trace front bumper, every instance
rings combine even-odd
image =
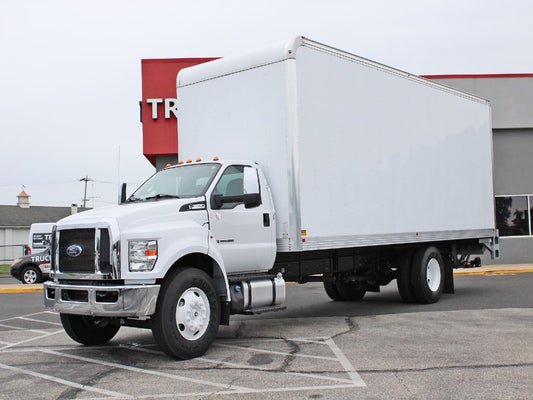
[[[77,285],[61,284],[48,280],[44,284],[44,300],[45,306],[60,313],[106,317],[136,317],[141,318],[150,316],[155,313],[157,299],[161,285],[128,285],[106,286]]]

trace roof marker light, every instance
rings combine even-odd
[[[201,162],[202,161],[201,158],[197,158],[196,161],[197,162]]]
[[[213,159],[213,161],[218,161],[219,159],[219,158],[215,156]]]
[[[192,159],[187,159],[186,163],[187,162],[188,163],[192,163]]]
[[[170,167],[173,165],[169,163],[167,163],[165,167],[166,168]]]
[[[184,163],[181,159],[179,162],[178,160],[178,165],[182,165]]]

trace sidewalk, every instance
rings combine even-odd
[[[459,269],[454,270],[454,276],[485,275],[497,275],[523,273],[533,273],[533,264],[512,264],[508,265],[493,265],[483,266],[479,268]],[[0,294],[5,293],[39,293],[43,291],[43,284],[36,284],[28,285],[20,283],[9,275],[5,274],[0,274]]]

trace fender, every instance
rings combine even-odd
[[[230,298],[229,284],[224,263],[219,252],[209,251],[217,245],[210,242],[214,239],[208,239],[209,232],[207,224],[201,224],[193,220],[180,220],[179,225],[170,227],[166,224],[156,224],[146,228],[141,232],[124,232],[121,238],[123,250],[121,256],[121,278],[125,280],[125,284],[146,283],[153,283],[158,279],[163,279],[174,264],[185,256],[196,253],[206,255],[212,259],[214,268],[213,277],[218,292]],[[128,241],[138,239],[154,239],[158,241],[158,258],[152,271],[142,272],[131,272],[128,268]]]

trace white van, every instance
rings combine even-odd
[[[55,223],[35,223],[31,225],[29,234],[28,245],[30,249],[30,254],[39,253],[50,247],[52,229]]]

